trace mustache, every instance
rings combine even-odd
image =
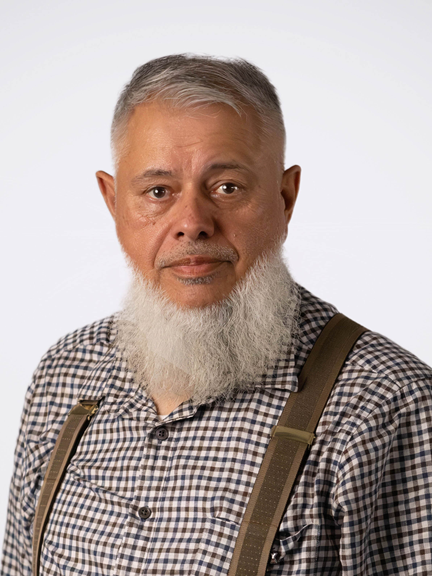
[[[166,255],[164,255],[156,259],[155,263],[156,269],[161,269],[168,266],[177,261],[188,256],[203,256],[213,258],[216,260],[225,261],[234,263],[238,261],[239,257],[238,253],[234,249],[209,243],[205,241],[197,241],[182,246]]]

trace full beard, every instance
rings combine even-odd
[[[118,323],[118,343],[124,354],[138,384],[144,388],[151,398],[163,394],[190,399],[197,405],[232,397],[237,393],[257,385],[267,370],[274,366],[281,353],[289,348],[297,326],[298,304],[299,299],[296,285],[291,277],[280,252],[260,257],[235,287],[227,299],[203,308],[181,308],[168,299],[161,290],[154,287],[135,271]]]

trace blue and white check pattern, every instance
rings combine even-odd
[[[42,359],[26,397],[12,483],[1,575],[6,576],[31,576],[31,543],[34,512],[48,460],[65,417],[80,397],[105,397],[100,409],[87,430],[69,467],[48,523],[41,556],[41,576],[80,575],[213,576],[226,575],[244,511],[270,437],[270,430],[276,423],[290,393],[296,390],[298,374],[317,336],[336,309],[301,289],[301,327],[293,346],[261,380],[233,400],[195,407],[187,401],[161,422],[150,399],[135,385],[133,376],[115,347],[116,316],[97,322],[60,340]],[[277,563],[269,566],[269,575],[375,576],[380,575],[426,576],[432,574],[432,405],[431,370],[412,355],[379,334],[368,332],[361,337],[348,359],[322,417],[310,455],[281,524],[273,550]],[[155,434],[162,426],[167,432]]]

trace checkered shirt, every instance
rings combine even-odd
[[[270,437],[290,393],[296,390],[299,372],[320,331],[336,310],[301,288],[301,325],[298,337],[273,368],[249,389],[231,400],[197,407],[186,401],[161,422],[150,399],[137,385],[115,345],[116,316],[97,322],[60,340],[42,359],[26,397],[12,482],[1,575],[6,576],[30,576],[32,528],[36,504],[49,458],[64,419],[80,397],[104,397],[101,407],[89,426],[67,470],[47,526],[41,556],[41,576],[80,575],[213,576],[227,574],[242,518]],[[319,424],[316,439],[274,542],[269,575],[323,575],[327,576],[432,575],[432,401],[431,370],[412,355],[377,333],[367,332],[361,337],[347,360]]]

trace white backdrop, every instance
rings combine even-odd
[[[354,319],[402,344],[427,362],[432,364],[431,307],[432,123],[432,3],[427,0],[279,0],[219,0],[218,4],[198,1],[78,0],[71,2],[18,0],[2,4],[0,15],[1,103],[0,139],[2,167],[0,171],[2,275],[1,385],[2,415],[0,422],[0,540],[3,536],[7,496],[14,448],[25,391],[42,353],[62,335],[118,309],[127,279],[112,223],[97,188],[94,172],[98,169],[110,170],[109,127],[114,104],[121,88],[137,66],[152,58],[172,53],[187,52],[245,57],[262,68],[279,90],[288,133],[287,165],[298,163],[303,167],[302,188],[285,250],[295,279]]]

